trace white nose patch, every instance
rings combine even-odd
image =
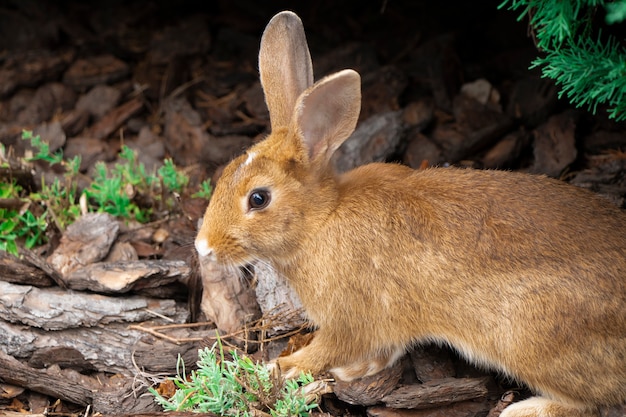
[[[207,240],[203,238],[197,238],[195,241],[195,247],[199,255],[203,257],[210,255],[213,251],[209,246]]]

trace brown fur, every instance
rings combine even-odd
[[[309,318],[319,329],[311,345],[277,361],[282,370],[294,375],[301,370],[329,371],[346,380],[372,374],[391,364],[410,346],[426,340],[451,345],[471,361],[517,378],[542,395],[512,406],[502,416],[595,416],[597,406],[626,402],[626,214],[598,196],[553,179],[510,172],[440,168],[417,171],[395,164],[369,164],[337,177],[329,166],[330,156],[355,128],[360,102],[359,75],[349,69],[330,76],[311,86],[305,75],[312,72],[303,35],[289,38],[290,30],[302,30],[298,17],[285,11],[272,19],[263,37],[260,56],[261,76],[272,121],[273,134],[227,166],[218,184],[197,237],[198,249],[224,263],[238,266],[257,261],[269,263],[288,280],[301,299]],[[258,188],[270,190],[271,202],[264,210],[250,210],[247,197]],[[280,55],[296,56],[288,66],[266,60]]]

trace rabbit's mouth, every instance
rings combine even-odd
[[[201,261],[216,263],[229,268],[246,268],[253,264],[257,263],[259,260],[251,256],[243,250],[239,249],[233,245],[225,249],[223,248],[217,248],[210,245],[207,239],[198,236],[195,241],[195,247]]]

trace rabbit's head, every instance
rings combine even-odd
[[[345,70],[328,76],[314,84],[311,60],[301,21],[296,15],[290,12],[282,12],[275,16],[266,28],[261,41],[259,64],[261,81],[270,114],[271,134],[228,165],[225,169],[216,187],[196,240],[196,248],[201,256],[210,256],[222,263],[238,266],[260,260],[288,262],[292,251],[298,247],[312,227],[330,213],[337,203],[332,170],[329,163],[333,153],[354,130],[360,110],[360,76],[352,70]]]

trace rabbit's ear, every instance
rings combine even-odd
[[[303,136],[305,146],[309,152],[309,160],[314,163],[327,163],[337,149],[352,133],[356,126],[360,111],[361,103],[360,77],[358,73],[352,70],[344,70],[328,76],[319,81],[300,96],[296,105],[292,128],[299,132]]]
[[[270,114],[272,132],[281,127],[285,127],[289,124],[297,98],[306,89],[313,84],[313,72],[311,60],[302,23],[299,17],[292,12],[284,11],[274,16],[268,24],[262,36],[259,57],[259,67],[261,82],[265,94],[265,98]]]

